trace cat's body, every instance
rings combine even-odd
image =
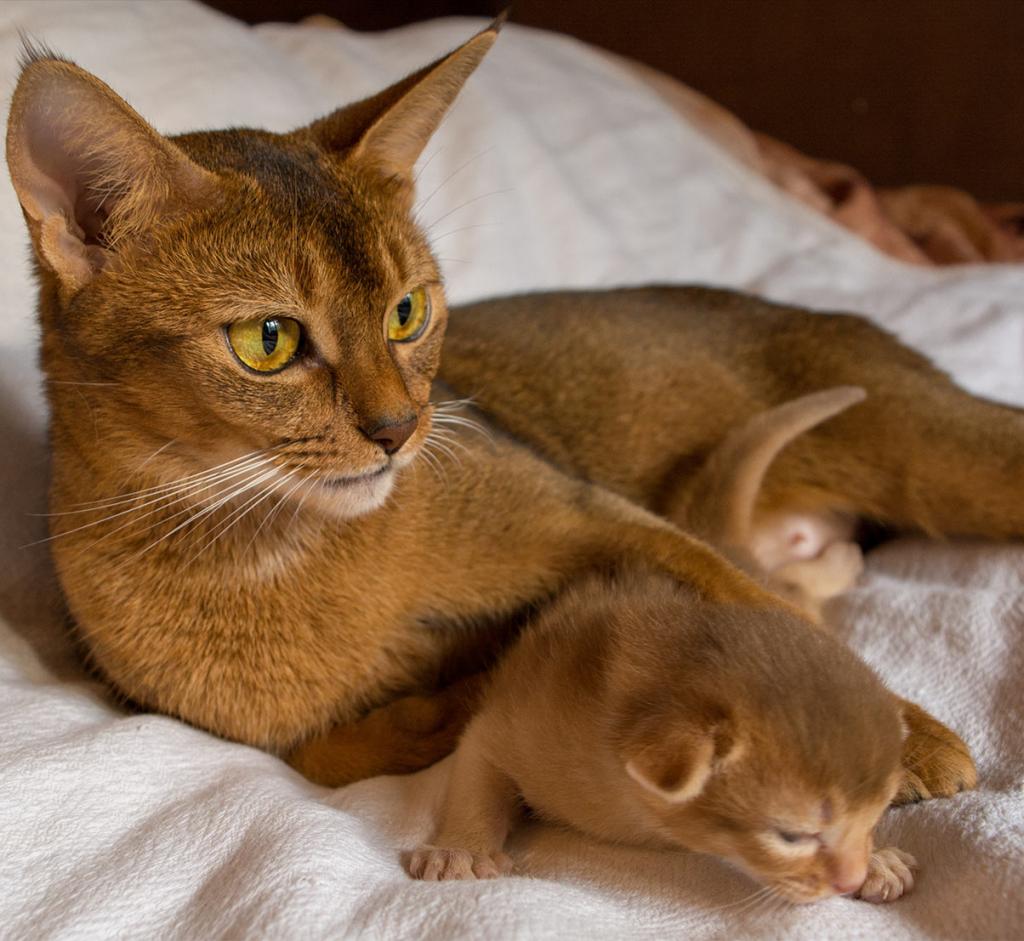
[[[902,729],[896,700],[852,653],[824,631],[810,637],[804,623],[776,611],[756,619],[725,605],[707,605],[663,578],[646,576],[610,582],[595,579],[569,591],[532,622],[495,670],[490,685],[454,756],[438,827],[430,843],[413,852],[406,863],[412,876],[432,880],[491,878],[511,868],[502,848],[523,801],[536,816],[615,843],[701,851],[724,857],[789,901],[802,902],[859,891],[872,901],[893,901],[912,887],[912,859],[893,849],[873,852],[872,830],[899,786]]]
[[[433,687],[443,678],[448,661],[476,646],[492,649],[523,608],[556,592],[577,574],[630,558],[655,560],[642,543],[648,535],[682,571],[690,564],[684,542],[670,527],[603,489],[566,477],[502,435],[463,430],[455,441],[460,461],[439,454],[437,471],[424,460],[401,476],[387,505],[361,517],[339,522],[310,507],[284,509],[263,525],[276,504],[268,502],[252,514],[212,513],[183,529],[179,540],[167,535],[203,508],[147,495],[131,505],[154,515],[145,520],[119,506],[69,517],[83,529],[71,533],[67,517],[57,517],[53,550],[74,617],[96,663],[116,686],[142,705],[174,714],[225,736],[276,750],[286,749],[336,720],[349,720],[407,690]],[[55,457],[55,505],[70,508],[108,493],[130,469],[106,453],[102,468],[89,468],[65,441]],[[53,421],[57,435],[72,421],[92,436],[85,412],[57,407]],[[726,563],[697,546],[715,567],[732,579]],[[96,416],[102,438],[109,439],[99,407]],[[255,487],[242,495],[242,503],[264,492]],[[220,481],[210,487],[219,494],[231,484]],[[264,468],[238,473],[243,481]]]
[[[872,521],[898,531],[1005,538],[1024,535],[1024,411],[970,396],[926,360],[860,316],[809,312],[730,291],[694,286],[659,286],[606,291],[557,292],[486,301],[452,311],[441,368],[441,378],[483,407],[494,420],[573,475],[599,483],[672,520],[685,516],[686,493],[708,456],[730,431],[767,409],[819,390],[845,384],[865,388],[867,400],[798,439],[781,454],[767,474],[760,510],[838,514],[852,521]]]
[[[493,29],[389,89],[285,136],[240,129],[163,138],[95,77],[44,52],[29,57],[12,101],[7,160],[31,235],[39,277],[42,356],[51,406],[53,548],[62,587],[93,661],[123,695],[227,737],[281,751],[307,739],[292,760],[312,777],[331,784],[424,765],[451,746],[451,729],[401,711],[351,727],[363,710],[435,680],[450,660],[481,643],[491,657],[507,623],[593,569],[646,565],[668,573],[710,600],[792,610],[710,549],[624,497],[573,475],[582,472],[653,508],[674,454],[693,454],[692,438],[669,440],[690,418],[666,423],[665,406],[633,412],[628,428],[599,402],[611,382],[633,397],[637,388],[623,370],[602,376],[598,398],[569,384],[553,426],[533,400],[518,427],[500,407],[494,410],[524,443],[497,434],[493,444],[428,403],[448,315],[436,262],[411,214],[414,163],[455,95],[495,38]],[[729,373],[738,353],[724,349],[722,334],[701,375],[675,388],[676,405],[729,391],[725,407],[702,415],[701,442],[714,443],[732,422],[794,394],[786,380],[802,372],[777,359]],[[958,739],[949,735],[913,767],[917,796],[951,793],[973,782],[973,765]],[[642,308],[632,329],[620,322],[605,339],[635,344],[633,352],[615,349],[621,367],[672,370]],[[559,349],[583,362],[595,350],[581,310],[558,323]],[[509,403],[525,402],[512,379],[541,367],[543,350],[512,344]],[[772,392],[750,393],[743,370],[778,374]],[[911,741],[943,727],[910,709]],[[460,386],[489,388],[490,364],[478,363],[479,374],[455,376]],[[595,461],[595,433],[616,459]],[[806,438],[831,442],[829,455],[845,446],[834,434]],[[828,493],[841,495],[848,482],[840,473]],[[836,357],[827,329],[816,344]],[[917,363],[917,357],[893,345],[890,354]],[[672,348],[689,346],[677,331]]]

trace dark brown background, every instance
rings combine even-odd
[[[617,0],[515,0],[511,21],[565,32],[662,69],[725,105],[750,125],[792,144],[811,155],[841,160],[859,168],[878,184],[938,182],[960,186],[987,200],[1024,200],[1024,0]],[[506,4],[499,0],[210,0],[211,5],[248,21],[296,20],[313,13],[327,13],[355,29],[382,29],[436,16],[463,14],[493,15]]]

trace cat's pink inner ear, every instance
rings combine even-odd
[[[353,158],[371,164],[389,176],[411,180],[415,164],[465,83],[494,43],[503,17],[448,55],[371,100],[380,102],[382,108],[355,143],[351,154]]]
[[[153,129],[105,84],[75,65],[58,59],[42,58],[28,64],[23,71],[12,101],[7,140],[7,156],[13,184],[29,222],[30,231],[40,262],[54,272],[65,289],[77,290],[108,264],[119,241],[135,237],[158,220],[174,204],[198,194],[213,178]]]

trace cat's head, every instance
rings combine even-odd
[[[723,857],[790,902],[806,902],[859,889],[866,875],[875,825],[894,796],[901,778],[901,750],[905,732],[897,701],[860,660],[836,640],[783,614],[724,615],[708,607],[701,612],[704,623],[691,637],[680,662],[686,681],[653,688],[645,683],[626,705],[619,753],[637,794],[655,818],[660,835],[673,843]]]
[[[343,518],[371,510],[383,503],[398,471],[413,460],[431,429],[429,391],[438,366],[447,313],[439,268],[413,212],[413,166],[447,110],[496,37],[497,23],[449,55],[378,94],[286,135],[240,129],[163,137],[92,74],[47,53],[29,52],[14,95],[7,137],[8,166],[30,231],[41,288],[43,356],[54,415],[55,449],[67,444],[111,467],[134,467],[147,457],[146,475],[173,481],[221,464],[269,475],[283,494],[297,481],[316,478],[309,497]]]

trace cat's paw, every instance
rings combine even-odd
[[[867,877],[855,896],[871,903],[886,903],[894,901],[911,891],[914,885],[914,872],[918,867],[916,860],[912,855],[893,847],[874,851],[870,858]]]
[[[904,773],[902,783],[892,803],[901,804],[951,796],[976,786],[977,774],[974,762],[966,745],[961,738],[918,706],[904,701],[903,713],[909,732],[904,744],[902,758]]]
[[[466,850],[424,845],[409,854],[406,864],[407,871],[412,878],[431,881],[489,879],[508,874],[512,868],[512,861],[505,853],[479,854]]]
[[[331,787],[337,787],[376,775],[412,773],[433,764],[453,751],[475,705],[481,686],[481,679],[474,675],[432,695],[409,695],[376,709],[357,721],[344,725],[338,725],[298,746],[286,759],[295,769],[314,782]]]

